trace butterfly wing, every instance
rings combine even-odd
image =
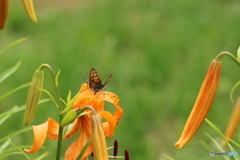
[[[91,68],[89,74],[89,78],[88,85],[89,83],[89,88],[96,93],[97,91],[103,88],[102,86],[102,84],[103,86],[102,81],[99,75],[95,69],[93,68]]]

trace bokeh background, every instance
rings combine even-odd
[[[235,55],[240,43],[240,6],[238,0],[222,0],[200,1],[183,0],[179,1],[167,0],[94,0],[89,1],[83,0],[55,0],[51,1],[43,0],[34,1],[35,9],[38,19],[38,24],[31,23],[20,1],[12,1],[6,26],[4,30],[0,32],[0,44],[1,50],[12,42],[20,38],[29,37],[29,39],[14,46],[0,57],[0,73],[20,61],[21,65],[17,72],[1,84],[0,95],[20,85],[30,81],[35,70],[43,63],[49,63],[56,71],[61,70],[61,74],[59,79],[61,96],[65,99],[69,90],[76,94],[81,84],[87,81],[88,72],[93,66],[99,73],[103,81],[112,73],[113,77],[104,90],[112,91],[120,97],[122,107],[124,111],[124,115],[118,126],[114,137],[108,139],[109,146],[113,144],[115,138],[119,141],[120,151],[123,155],[124,149],[128,150],[132,160],[146,160],[165,159],[162,153],[179,160],[209,159],[210,151],[218,151],[214,144],[204,133],[208,133],[219,142],[222,142],[218,135],[204,122],[196,135],[187,146],[179,150],[173,145],[178,139],[193,105],[210,62],[222,51],[229,51]],[[222,58],[223,68],[219,88],[213,105],[207,117],[224,132],[233,106],[229,97],[231,88],[239,79],[239,68],[229,57]],[[51,101],[39,107],[31,125],[43,123],[50,116],[57,120],[57,110]],[[0,102],[0,111],[4,112],[16,105],[23,105],[26,101],[28,88],[14,94]],[[5,136],[25,127],[22,123],[23,119],[23,111],[12,116],[1,128],[0,135]],[[36,157],[45,152],[51,152],[46,159],[55,159],[56,141],[46,140],[44,149],[31,155]],[[17,145],[31,145],[33,141],[32,132],[30,131],[12,139]],[[44,88],[53,91],[50,74],[46,73]],[[65,141],[63,151],[74,141],[75,137],[68,141]],[[8,160],[19,159],[24,159],[24,156],[10,156]],[[236,100],[239,91],[234,92],[234,100]],[[221,157],[215,157],[211,159],[221,159]],[[44,93],[42,98],[48,98]],[[210,150],[206,145],[211,146]]]

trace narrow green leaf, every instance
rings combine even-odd
[[[236,152],[234,148],[229,144],[226,138],[223,134],[212,122],[205,118],[205,121],[209,124],[212,129],[213,127],[213,130],[217,132],[224,140],[227,144],[231,152]],[[240,160],[239,156],[234,156],[234,159],[236,160]],[[208,136],[212,139],[209,135]],[[222,149],[221,152],[223,152]],[[220,147],[222,148],[221,145]]]
[[[37,158],[34,160],[41,160],[50,154],[47,152],[41,155]]]
[[[63,113],[65,113],[69,111],[80,93],[79,91],[71,100],[69,100],[69,94],[67,98],[67,105],[64,110]],[[71,92],[68,93],[71,94]],[[71,95],[70,95],[71,96]],[[71,97],[70,98],[71,98]]]
[[[91,142],[92,141],[90,137],[81,151],[77,159],[82,159],[83,156]]]
[[[174,159],[164,154],[162,154],[163,156],[170,160],[174,160]]]
[[[10,44],[1,51],[0,50],[0,55],[2,55],[6,50],[19,43],[23,41],[28,39],[28,37],[24,38],[23,38],[15,41]]]
[[[10,142],[8,141],[4,142],[0,147],[0,153],[1,153],[9,146]]]
[[[0,95],[0,100],[1,100],[14,93],[21,89],[22,89],[29,86],[30,84],[31,83],[27,83],[25,84],[24,84],[12,90],[1,96]]]
[[[233,102],[233,93],[240,84],[240,81],[238,81],[232,88],[230,93],[230,97],[232,104]]]
[[[215,130],[226,142],[226,139],[222,132],[210,121],[206,118],[205,117],[205,121],[209,124],[212,129],[213,127],[214,132]]]
[[[12,108],[12,109],[1,114],[0,115],[0,125],[5,121],[11,116],[15,113],[16,113],[25,109],[25,105],[21,105],[20,107],[17,106]],[[40,100],[39,103],[40,104],[44,103],[49,101],[49,99],[42,99],[44,100]]]
[[[56,102],[51,93],[44,89],[40,89],[47,94],[54,103],[55,104],[57,108],[59,108],[58,104]]]
[[[222,146],[216,142],[211,136],[206,133],[205,134],[214,142],[221,152],[227,152],[222,148],[224,147],[220,147]],[[224,160],[232,160],[227,156],[222,156],[226,159]]]
[[[72,94],[70,90],[69,91],[67,98],[67,102],[68,104],[71,100],[71,98]]]
[[[5,158],[10,156],[13,155],[19,154],[22,155],[22,153],[20,152],[10,152],[12,153],[3,154],[5,155],[0,155],[0,159],[5,159]]]
[[[12,152],[18,150],[14,147],[7,149],[3,151],[0,155],[1,155]],[[33,146],[31,145],[20,145],[22,146],[17,146],[22,149],[28,148],[31,148]],[[8,142],[7,140],[6,142]]]
[[[30,157],[30,156],[25,153],[27,152],[25,152],[15,144],[11,141],[9,139],[8,141],[17,149],[29,160],[34,160],[34,159]]]
[[[60,73],[60,70],[57,72],[55,85],[58,86],[58,81]]]
[[[28,131],[32,129],[32,127],[27,127],[29,128],[25,128],[17,131],[4,137],[0,139],[0,142],[2,142],[12,137],[20,134]]]
[[[21,63],[22,62],[18,62],[18,63],[4,72],[0,75],[0,83],[2,83],[2,81],[3,81],[7,78],[17,70]]]
[[[239,144],[231,139],[228,139],[229,141],[235,145],[240,148],[240,144]]]

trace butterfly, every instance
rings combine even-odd
[[[112,74],[110,75],[104,83],[102,83],[102,81],[99,75],[95,69],[93,68],[91,68],[89,74],[89,78],[88,85],[89,89],[93,91],[94,93],[95,94],[103,89],[106,85],[112,76]]]

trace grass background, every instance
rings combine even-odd
[[[89,70],[92,66],[96,69],[104,80],[112,73],[113,77],[105,89],[116,93],[120,98],[124,114],[113,137],[108,140],[109,145],[113,144],[114,139],[118,139],[121,153],[126,148],[129,152],[132,160],[166,159],[161,154],[165,154],[176,159],[208,159],[210,152],[202,143],[206,143],[213,147],[211,151],[218,151],[204,132],[210,133],[215,139],[220,140],[208,125],[204,123],[195,136],[185,148],[179,150],[173,145],[178,139],[193,105],[210,62],[221,52],[226,50],[235,54],[240,44],[240,36],[239,31],[240,25],[239,2],[235,0],[192,1],[188,0],[177,1],[169,0],[119,0],[73,1],[55,0],[50,2],[42,0],[34,2],[36,12],[38,19],[38,24],[31,23],[21,3],[17,1],[12,1],[6,27],[0,34],[0,47],[3,48],[15,40],[25,37],[29,37],[29,39],[11,48],[0,57],[0,73],[4,71],[21,60],[22,64],[18,71],[1,85],[0,95],[22,84],[30,81],[35,70],[43,63],[49,63],[56,71],[61,69],[60,82],[60,89],[62,97],[66,97],[69,90],[76,93],[82,83],[86,82]],[[229,97],[230,89],[238,80],[239,75],[238,66],[228,58],[223,58],[223,69],[218,92],[212,108],[207,117],[224,132],[232,107]],[[39,106],[31,125],[43,123],[50,116],[57,119],[56,110],[51,102]],[[5,99],[0,102],[1,112],[5,111],[16,105],[25,104],[28,89],[24,89]],[[22,123],[23,119],[23,111],[10,118],[2,127],[0,135],[2,137],[24,127]],[[47,151],[51,152],[47,159],[55,159],[56,141],[46,140],[45,149],[33,154],[33,157]],[[33,140],[31,131],[13,138],[13,140],[17,145],[32,144]],[[52,91],[50,76],[47,72],[44,87]],[[64,151],[74,139],[64,142]],[[8,158],[10,160],[18,158],[23,159],[25,157],[13,156]],[[235,100],[239,91],[234,94]],[[219,159],[222,157],[215,157],[212,159]]]

